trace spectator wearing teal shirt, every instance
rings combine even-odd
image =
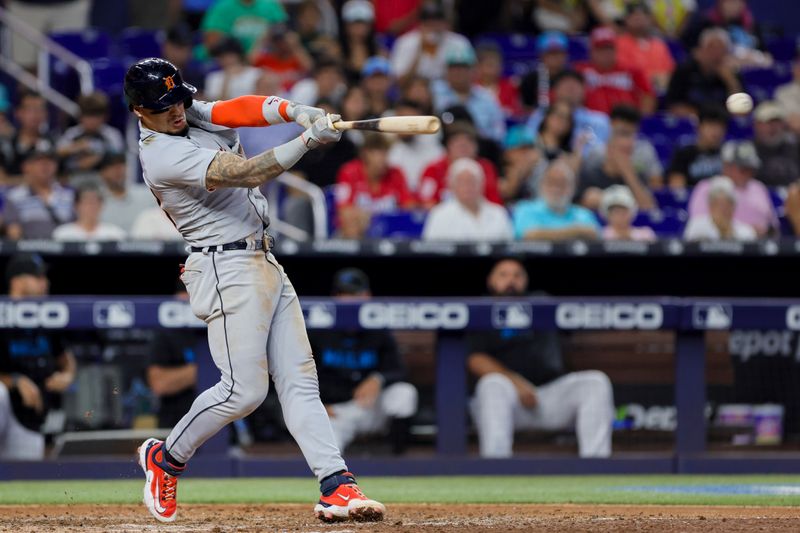
[[[262,37],[271,25],[284,22],[288,19],[286,12],[280,3],[276,0],[218,0],[206,13],[201,25],[201,29],[204,33],[204,45],[208,51],[226,36],[232,36],[239,41],[247,54],[258,40]]]
[[[544,173],[539,183],[537,200],[520,201],[513,210],[513,222],[515,238],[525,240],[547,240],[594,239],[598,237],[600,227],[592,212],[572,203],[576,187],[576,177],[571,165],[560,159],[552,163]]]

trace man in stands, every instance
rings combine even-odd
[[[723,174],[732,181],[736,197],[734,219],[742,223],[752,226],[760,238],[766,236],[779,227],[777,215],[769,193],[764,184],[754,178],[761,164],[754,145],[748,141],[729,141],[722,147]],[[690,217],[709,214],[709,189],[714,182],[710,178],[700,182],[693,190],[688,207]]]
[[[757,239],[757,235],[753,227],[736,219],[735,212],[737,201],[736,187],[730,178],[723,176],[716,176],[708,180],[707,202],[708,206],[707,214],[699,213],[690,216],[684,234],[684,239],[688,241],[708,241],[727,240],[750,241]]]
[[[413,191],[418,191],[424,171],[429,165],[441,159],[445,152],[439,139],[434,135],[415,135],[398,135],[397,141],[392,144],[388,154],[388,160],[390,165],[401,169],[407,181],[408,188]],[[410,116],[426,114],[422,105],[412,100],[402,99],[395,106],[395,112],[397,116]],[[313,151],[303,158],[305,159],[317,151]],[[330,143],[337,147],[340,143]]]
[[[393,453],[402,453],[406,448],[410,419],[417,411],[418,395],[415,387],[404,381],[405,373],[396,342],[389,331],[383,330],[362,330],[332,330],[309,332],[309,338],[316,361],[320,388],[320,397],[330,416],[331,424],[339,449],[345,449],[357,436],[389,430]],[[341,300],[363,300],[371,297],[369,280],[363,270],[348,268],[337,272],[334,277],[332,296]]]
[[[613,393],[610,381],[604,373],[594,370],[566,373],[558,333],[553,331],[533,331],[526,324],[514,323],[510,317],[513,307],[509,306],[505,329],[470,334],[467,339],[468,351],[467,365],[470,374],[476,381],[471,409],[478,431],[481,456],[487,458],[507,458],[512,456],[515,429],[574,430],[577,437],[580,457],[608,457],[611,453],[612,425],[614,417]],[[517,259],[504,259],[495,264],[486,281],[489,294],[495,297],[522,297],[528,292],[528,274]]]
[[[112,224],[101,222],[100,218],[103,207],[104,200],[99,188],[90,183],[85,183],[75,191],[75,205],[76,221],[60,225],[53,232],[52,239],[58,241],[76,242],[93,241],[120,241],[126,238],[126,233],[120,228]]]
[[[556,77],[568,67],[568,39],[562,32],[551,31],[543,33],[537,37],[536,46],[538,57],[538,66],[524,77],[520,84],[520,93],[524,106],[529,109],[544,108],[550,106],[550,93]]]
[[[618,63],[622,68],[638,69],[644,73],[652,85],[656,93],[662,94],[666,91],[671,75],[675,68],[675,62],[668,47],[663,38],[655,33],[651,11],[647,3],[642,0],[628,3],[624,20],[624,33],[618,36],[616,42]]]
[[[416,199],[407,187],[405,178],[400,170],[388,165],[389,142],[384,134],[376,133],[366,134],[358,158],[342,166],[338,174],[335,191],[339,232],[342,237],[348,239],[361,239],[368,228],[372,214],[412,208],[416,205]]]
[[[671,79],[665,98],[667,107],[671,113],[681,116],[696,116],[699,109],[706,105],[724,105],[728,95],[742,91],[742,84],[731,51],[731,42],[728,34],[723,28],[708,28],[701,33],[698,45],[689,59],[677,67]]]
[[[104,200],[101,215],[101,222],[116,225],[129,234],[137,217],[145,210],[156,206],[155,199],[147,187],[139,183],[128,183],[127,176],[126,157],[122,154],[110,154],[100,163],[101,192]]]
[[[612,133],[604,153],[589,157],[584,161],[580,171],[579,184],[577,195],[580,204],[595,211],[599,208],[604,190],[613,185],[626,185],[632,192],[640,209],[646,210],[655,208],[656,204],[647,184],[653,177],[652,173],[661,170],[654,148],[648,144],[639,144],[637,138],[640,115],[635,108],[627,106],[616,106],[612,112],[611,117]]]
[[[448,183],[451,194],[449,199],[442,202],[433,208],[427,217],[422,236],[424,240],[443,240],[467,242],[508,241],[512,239],[513,233],[510,217],[504,207],[487,201],[483,195],[484,176],[482,167],[474,159],[462,158],[455,161],[448,170]]]
[[[592,31],[591,36],[590,62],[576,66],[578,70],[583,76],[586,84],[586,108],[609,114],[614,106],[624,104],[636,107],[645,115],[652,114],[656,108],[655,95],[649,80],[642,70],[619,66],[617,61],[616,34],[611,27],[599,27]]]
[[[478,161],[484,172],[484,196],[491,202],[502,204],[498,188],[498,180],[496,168],[488,159],[478,157],[478,144],[477,133],[474,127],[466,121],[456,121],[445,129],[445,143],[446,153],[445,157],[431,164],[423,171],[418,190],[418,198],[426,209],[432,208],[446,196],[447,185],[446,180],[448,170],[451,163],[460,158],[468,158]]]
[[[433,81],[431,86],[434,100],[434,108],[438,115],[444,110],[457,105],[463,105],[468,110],[480,137],[499,143],[503,141],[505,134],[505,117],[497,99],[491,92],[474,82],[474,66],[476,62],[476,56],[471,46],[450,49],[446,57],[447,68],[445,78]]]
[[[788,130],[782,109],[775,102],[768,101],[760,103],[754,114],[754,143],[761,162],[756,178],[769,187],[786,187],[800,178],[800,152],[796,136]]]
[[[76,363],[74,355],[63,345],[59,335],[39,329],[16,328],[0,330],[0,459],[23,460],[40,460],[44,458],[45,442],[39,431],[50,409],[59,404],[61,394],[67,390],[75,379]],[[44,298],[50,292],[44,261],[37,255],[19,255],[11,258],[6,269],[6,276],[9,286],[9,299]]]
[[[537,199],[522,201],[516,204],[513,213],[513,221],[515,238],[525,240],[544,240],[597,239],[600,227],[594,215],[587,209],[572,203],[576,188],[576,176],[571,166],[562,158],[550,164],[539,182]]]
[[[677,189],[684,189],[693,187],[702,180],[718,175],[722,172],[721,148],[727,132],[728,115],[726,111],[719,106],[711,105],[703,107],[700,112],[696,143],[680,148],[674,152],[667,171],[667,181],[670,188]]]
[[[56,180],[57,167],[58,163],[54,151],[38,151],[28,152],[22,165],[23,177],[23,184],[12,189],[7,193],[4,214],[7,238],[15,240],[20,239],[49,239],[57,226],[71,221],[75,218],[74,209],[74,192],[61,186]]]
[[[55,141],[51,135],[46,132],[48,117],[46,103],[43,97],[36,93],[27,92],[20,95],[14,114],[18,128],[15,134],[10,138],[4,140],[0,146],[0,162],[9,177],[18,178],[22,172],[22,162],[31,153],[35,151],[52,151],[55,147]]]

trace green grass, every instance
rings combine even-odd
[[[800,506],[800,496],[700,494],[681,494],[623,490],[623,487],[712,484],[785,484],[800,485],[800,476],[763,476],[583,476],[447,477],[359,478],[360,485],[370,496],[388,503],[566,503],[750,505],[785,505]],[[187,478],[180,483],[180,503],[314,503],[318,487],[314,479],[277,478],[203,479]],[[0,483],[0,504],[136,503],[141,499],[142,480],[113,480],[109,481],[16,481]]]

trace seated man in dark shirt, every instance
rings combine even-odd
[[[158,424],[159,428],[173,428],[189,410],[197,394],[197,376],[196,349],[198,342],[203,340],[205,331],[197,328],[191,329],[182,329],[158,330],[155,335],[148,350],[150,354],[150,361],[147,371],[147,381],[154,394],[159,397]],[[175,297],[188,302],[188,294],[183,282],[179,281]]]
[[[63,345],[57,335],[38,329],[15,328],[0,331],[0,459],[25,460],[38,460],[44,458],[45,440],[39,431],[50,409],[58,405],[61,395],[74,381],[76,366],[75,358]],[[46,296],[49,290],[44,261],[39,256],[21,255],[12,258],[8,263],[6,274],[9,285],[9,295],[10,299],[38,298]]]
[[[722,171],[721,149],[727,132],[728,114],[721,106],[710,105],[703,108],[700,112],[696,144],[688,145],[674,151],[667,173],[668,184],[670,188],[677,189],[691,188],[701,181],[719,175]]]
[[[471,406],[472,414],[478,429],[481,456],[488,458],[506,458],[512,456],[514,429],[575,430],[577,437],[580,457],[608,457],[611,453],[612,424],[614,417],[613,393],[610,381],[604,373],[595,370],[565,373],[557,332],[507,328],[472,334],[468,337],[468,370],[477,381]],[[487,282],[490,295],[498,297],[523,296],[528,289],[528,276],[522,264],[515,259],[505,259],[498,262],[490,272]]]
[[[409,419],[416,413],[418,400],[417,390],[413,385],[401,381],[404,377],[404,371],[396,343],[388,330],[356,330],[350,331],[328,330],[308,332],[317,367],[321,399],[328,412],[339,449],[344,450],[357,436],[389,430],[394,452],[401,453],[405,449]],[[335,273],[333,295],[342,299],[365,299],[371,296],[368,278],[365,273],[357,269],[345,269]]]

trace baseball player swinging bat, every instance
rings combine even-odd
[[[138,450],[138,460],[146,479],[142,501],[153,516],[162,523],[176,520],[178,479],[199,447],[226,425],[253,412],[265,399],[271,375],[289,429],[320,484],[320,496],[313,513],[323,521],[351,520],[382,521],[386,506],[364,495],[342,457],[325,408],[320,400],[317,374],[299,300],[291,282],[269,247],[269,203],[258,187],[293,167],[309,151],[340,140],[343,133],[331,124],[341,124],[339,115],[327,115],[322,109],[291,102],[275,96],[247,95],[211,103],[194,99],[196,88],[184,82],[174,64],[159,58],[147,58],[132,65],[125,76],[124,91],[130,108],[140,124],[139,156],[146,185],[189,246],[181,278],[187,288],[192,312],[207,324],[210,354],[220,373],[220,381],[196,397],[189,411],[173,428],[166,440],[148,438]],[[251,157],[244,156],[236,127],[262,127],[289,122],[299,123],[305,130],[289,141]]]
[[[436,116],[395,116],[368,120],[348,121],[337,121],[332,123],[333,127],[340,131],[352,129],[377,131],[379,132],[401,134],[435,134],[440,130],[441,122]]]

